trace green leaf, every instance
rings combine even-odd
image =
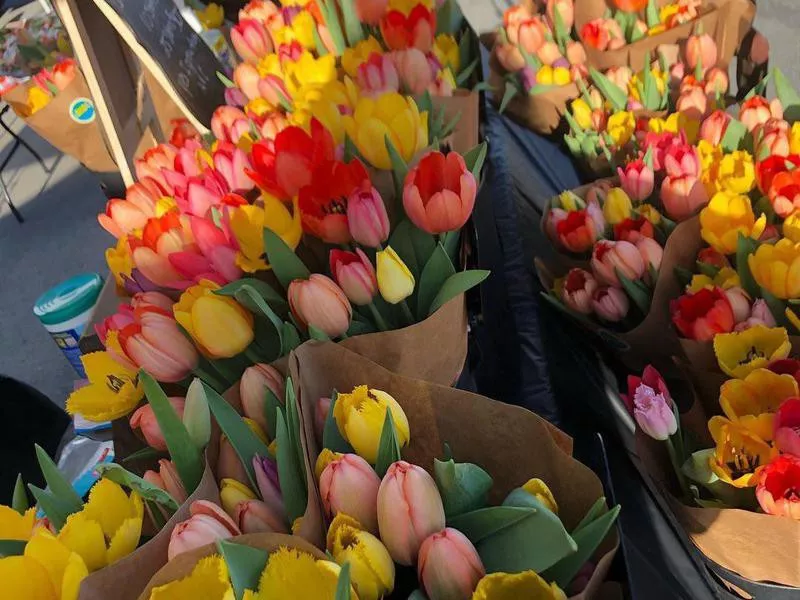
[[[556,564],[548,569],[542,574],[546,581],[554,581],[561,587],[567,587],[586,562],[590,559],[607,535],[617,518],[620,510],[620,506],[615,506],[605,514],[579,530],[575,531],[572,536],[577,546],[576,552],[563,558]]]
[[[324,425],[322,446],[332,451],[345,454],[354,452],[352,447],[342,435],[334,418],[334,407],[337,401],[338,394],[335,390],[332,395],[330,407]]]
[[[281,344],[281,356],[285,356],[298,347],[302,342],[297,328],[291,323],[284,321],[282,325]]]
[[[83,506],[82,500],[73,487],[71,483],[58,469],[56,465],[44,449],[36,443],[35,450],[40,468],[50,492],[62,503],[69,508],[69,514],[82,510]]]
[[[355,4],[353,0],[340,0],[341,11],[344,19],[344,27],[349,47],[355,46],[360,41],[364,39],[364,31],[356,13]]]
[[[351,596],[350,569],[350,563],[346,562],[341,568],[338,578],[337,583],[334,600],[350,600]]]
[[[705,275],[710,278],[713,279],[718,275],[720,268],[708,263],[696,261],[696,265],[698,270],[701,274]]]
[[[455,269],[444,247],[439,242],[422,270],[417,288],[417,296],[416,311],[419,319],[423,321],[428,315],[431,304],[441,288],[448,279],[456,273]]]
[[[39,509],[43,511],[54,528],[58,531],[63,527],[68,516],[73,513],[70,506],[66,504],[50,492],[28,483],[28,488],[35,499]]]
[[[461,88],[465,87],[471,76],[476,69],[479,63],[479,59],[475,58],[459,73],[456,79],[457,87]]]
[[[488,145],[485,140],[468,151],[463,157],[467,167],[475,177],[477,181],[480,181],[481,170],[488,152]]]
[[[25,547],[27,542],[23,540],[0,540],[0,558],[10,556],[21,556],[24,552]]]
[[[732,117],[729,121],[722,139],[720,143],[723,150],[728,153],[738,150],[740,145],[748,134],[748,131],[745,125],[740,121]]]
[[[608,512],[608,510],[605,497],[599,497],[590,508],[579,523],[574,529],[573,534],[591,523],[604,514]]]
[[[450,300],[483,282],[489,275],[491,271],[485,270],[469,270],[456,273],[448,278],[437,294],[432,303],[429,311],[429,315],[433,314],[442,306]]]
[[[235,294],[236,300],[253,313],[267,318],[271,323],[278,334],[281,346],[283,345],[282,335],[283,331],[283,321],[258,293],[254,288],[248,285],[244,285],[239,287]]]
[[[233,282],[215,291],[214,294],[232,297],[236,297],[236,294],[242,287],[247,286],[253,290],[270,305],[275,307],[279,310],[285,310],[289,307],[286,298],[280,294],[269,284],[261,280],[254,278],[245,278]]]
[[[224,540],[217,540],[217,547],[227,566],[229,575],[234,591],[236,600],[242,600],[246,589],[257,590],[261,576],[268,562],[269,554],[264,550]]]
[[[756,95],[766,96],[767,90],[767,86],[774,72],[770,71],[746,94],[744,99],[747,100],[751,98]]]
[[[211,422],[210,411],[204,389],[200,380],[196,377],[188,387],[185,398],[184,413],[183,411],[182,421],[195,445],[199,450],[203,450],[209,443],[211,435]]]
[[[348,163],[351,162],[355,159],[359,159],[363,162],[367,162],[363,157],[351,138],[345,133],[343,156],[344,163]]]
[[[400,257],[415,277],[416,279],[420,273],[420,268],[416,257],[416,253],[412,237],[416,228],[407,218],[398,223],[390,235],[389,244]]]
[[[387,134],[384,138],[384,142],[391,162],[393,177],[397,194],[397,198],[402,198],[403,187],[406,176],[408,172],[408,166],[403,158],[400,154]],[[402,207],[402,203],[398,203],[398,207]]]
[[[493,535],[522,521],[535,512],[535,509],[506,506],[496,506],[479,509],[448,519],[447,525],[459,530],[467,536],[474,545]]]
[[[464,18],[459,6],[456,0],[445,0],[438,10],[436,19],[437,25],[436,34],[445,33],[450,34],[455,36],[461,29]],[[469,40],[471,36],[466,34],[461,37],[461,43],[465,39]]]
[[[285,508],[290,525],[297,519],[304,514],[307,506],[307,491],[305,477],[301,478],[301,472],[297,460],[297,451],[291,447],[291,440],[283,412],[279,410],[276,415],[277,462],[279,479]]]
[[[786,311],[786,303],[775,296],[765,288],[761,287],[760,290],[760,295],[765,301],[776,322],[778,327],[787,327],[789,324],[785,315]]]
[[[171,511],[175,511],[179,508],[179,504],[169,493],[135,474],[130,472],[120,465],[115,463],[106,463],[95,466],[97,473],[102,477],[137,492],[144,500],[148,500],[163,506]]]
[[[164,453],[157,450],[151,447],[146,447],[134,452],[120,460],[122,464],[140,460],[151,460],[163,456]]]
[[[216,72],[217,77],[223,85],[227,88],[237,88],[238,86],[232,81],[223,73],[219,71]]]
[[[268,456],[269,452],[267,447],[242,419],[242,418],[228,402],[208,385],[203,383],[209,407],[220,428],[235,451],[247,473],[252,489],[257,489],[257,484],[253,467],[253,456]]]
[[[453,265],[458,264],[460,230],[447,232],[444,236],[444,239],[442,243]]]
[[[322,40],[319,34],[317,27],[312,27],[311,30],[313,35],[315,46],[317,53],[318,57],[322,57],[328,55],[329,53]]]
[[[566,44],[570,39],[570,33],[564,22],[559,10],[558,5],[554,5],[553,13],[555,29],[554,27],[555,40],[562,54],[566,54]]]
[[[164,437],[172,460],[183,484],[188,493],[192,493],[200,482],[204,469],[204,463],[200,451],[197,447],[158,383],[146,371],[140,370],[139,376],[143,384],[145,393]]]
[[[613,83],[603,74],[590,66],[589,70],[590,75],[596,86],[606,100],[612,104],[614,111],[624,111],[627,106],[627,94],[620,88]]]
[[[429,90],[426,90],[424,93],[416,97],[415,101],[418,107],[419,113],[425,112],[432,113],[433,109],[433,104],[432,97]]]
[[[646,53],[644,75],[644,88],[643,103],[645,107],[650,110],[657,110],[660,106],[662,96],[658,91],[655,79],[649,66],[650,64],[650,55],[649,51]]]
[[[330,341],[331,339],[325,332],[318,328],[313,325],[309,324],[308,327],[309,336],[311,339],[323,341]]]
[[[276,429],[277,412],[282,409],[282,404],[276,395],[268,388],[266,388],[265,415],[268,433],[270,439],[275,439]]]
[[[347,46],[341,26],[338,19],[338,15],[336,3],[332,0],[323,0],[317,4],[321,11],[331,39],[337,56],[341,56],[344,50]]]
[[[634,282],[622,274],[620,270],[615,268],[616,274],[625,292],[637,306],[642,313],[646,315],[649,311],[651,299],[649,292],[638,285],[638,281]]]
[[[474,87],[473,85],[472,91],[477,92],[484,92],[488,91],[494,93],[496,90],[492,85],[487,82],[478,82]]]
[[[302,448],[300,429],[300,421],[299,410],[293,383],[292,378],[287,378],[285,386],[285,405],[287,428],[292,440],[292,446],[297,450],[297,459],[301,474],[305,477],[306,473],[305,454]]]
[[[375,467],[375,469],[379,477],[383,477],[391,464],[401,459],[400,447],[398,440],[396,428],[391,413],[391,409],[387,407],[379,444]]]
[[[297,256],[293,250],[285,243],[281,237],[268,228],[264,228],[263,232],[265,251],[267,255],[267,259],[280,283],[286,290],[294,279],[308,279],[310,275],[309,270]]]
[[[742,286],[749,295],[754,298],[758,296],[760,289],[753,276],[749,267],[748,260],[748,256],[754,253],[759,244],[750,237],[745,236],[740,232],[738,236],[736,255],[736,267]]]
[[[800,120],[800,96],[790,81],[785,76],[779,68],[775,67],[773,70],[773,77],[776,94],[783,107],[784,115],[784,119],[790,123]]]
[[[659,12],[655,0],[649,0],[646,7],[645,20],[649,29],[657,26],[660,22]],[[647,64],[646,67],[650,67]]]
[[[518,86],[513,83],[507,81],[505,87],[504,93],[498,109],[499,114],[503,114],[508,105],[511,101],[519,92]]]
[[[12,502],[12,508],[21,515],[30,507],[27,494],[25,490],[25,486],[21,474],[18,474],[13,491]]]
[[[448,519],[486,506],[488,493],[492,486],[493,481],[489,474],[477,465],[470,463],[456,463],[452,460],[441,461],[434,458],[434,477],[444,505],[445,514]]]

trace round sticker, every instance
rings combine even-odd
[[[75,121],[82,124],[87,124],[93,122],[96,117],[96,111],[93,102],[87,98],[76,98],[70,105],[69,109],[70,117]]]

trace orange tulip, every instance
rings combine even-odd
[[[129,422],[131,429],[140,429],[148,445],[156,450],[163,451],[167,451],[167,445],[156,418],[151,405],[147,404],[137,409],[130,418]],[[182,418],[185,404],[185,399],[178,397],[173,397],[168,399],[179,418]]]

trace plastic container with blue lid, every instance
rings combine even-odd
[[[76,276],[53,287],[40,296],[34,304],[33,311],[81,378],[86,377],[80,358],[79,340],[90,317],[104,283],[102,277],[95,273],[87,273]]]

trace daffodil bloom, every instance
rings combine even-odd
[[[243,600],[273,600],[279,598],[333,599],[335,596],[338,579],[341,569],[335,562],[317,559],[309,553],[286,547],[281,547],[271,554],[260,579],[258,592],[246,591]],[[351,590],[351,598],[357,599],[356,591]]]
[[[266,194],[262,194],[263,208],[256,205],[247,205],[238,207],[233,210],[230,217],[230,225],[239,247],[236,263],[242,270],[250,273],[271,268],[265,260],[265,251],[263,239],[263,231],[266,227],[274,232],[292,249],[296,249],[302,236],[302,226],[299,211],[295,202],[291,212],[279,199]]]
[[[130,278],[133,266],[131,253],[128,242],[127,236],[121,236],[117,241],[116,246],[105,251],[105,256],[108,267],[114,277],[116,283],[119,288],[124,287],[125,281],[123,275]]]
[[[406,162],[410,162],[414,156],[428,146],[428,112],[420,112],[413,98],[394,93],[386,93],[375,99],[364,97],[359,99],[352,116],[347,115],[343,116],[345,130],[364,158],[377,169],[390,170],[392,166],[386,144],[387,137],[399,154]]]
[[[761,244],[754,253],[748,256],[748,265],[754,278],[759,285],[780,299],[800,298],[800,244],[795,243],[788,239],[783,238],[774,244]]]
[[[521,488],[533,496],[553,513],[558,515],[558,505],[551,491],[545,482],[537,478],[532,478],[525,483]]]
[[[206,30],[217,29],[221,27],[224,21],[224,12],[223,7],[215,3],[210,3],[202,10],[196,10],[195,13]]]
[[[262,78],[272,75],[276,76],[282,79],[284,75],[283,69],[281,63],[280,58],[277,54],[271,53],[261,58],[256,66],[259,76]]]
[[[723,372],[734,378],[743,379],[753,371],[765,367],[775,360],[786,358],[791,348],[786,329],[779,327],[769,328],[762,325],[757,325],[742,331],[716,335],[713,342],[714,350],[719,366]]]
[[[330,527],[328,538],[330,551],[335,561],[341,565],[349,563],[351,570],[351,580],[360,600],[378,600],[391,593],[394,587],[395,573],[394,563],[386,548],[377,537],[361,529],[357,522],[345,515],[341,518],[337,515]]]
[[[402,408],[392,396],[382,390],[370,389],[365,384],[354,388],[351,393],[340,393],[334,406],[334,418],[340,432],[360,456],[374,465],[377,458],[378,448],[387,410],[391,411],[392,419],[396,428],[399,446],[404,448],[410,441],[410,432],[407,416]]]
[[[633,113],[629,111],[621,111],[613,114],[609,117],[606,130],[616,146],[621,147],[628,143],[632,136],[635,128],[635,119]]]
[[[138,378],[138,373],[134,369],[119,363],[106,351],[89,353],[80,357],[90,383],[72,392],[67,401],[66,408],[70,415],[79,414],[94,422],[101,422],[115,419],[125,416],[134,410],[144,395],[143,386]]]
[[[783,222],[782,231],[783,236],[796,243],[800,243],[800,213],[795,212],[787,217]]]
[[[752,155],[746,151],[736,151],[725,155],[721,160],[719,166],[719,180],[722,188],[733,193],[740,194],[746,194],[755,186],[755,172]]]
[[[722,254],[730,255],[736,252],[738,244],[738,238],[740,234],[746,237],[759,238],[766,227],[766,215],[762,214],[756,221],[749,196],[720,192],[713,196],[708,204],[700,213],[701,233],[702,238],[713,248]]]
[[[32,535],[36,521],[36,508],[31,508],[21,514],[9,506],[0,505],[0,540],[10,540],[27,541]]]
[[[566,600],[567,596],[555,583],[548,583],[533,570],[529,570],[514,574],[498,572],[486,575],[480,580],[472,596],[472,600],[516,600],[523,598],[534,600]]]
[[[287,62],[283,65],[284,75],[284,81],[288,92],[292,98],[302,98],[309,88],[319,87],[337,79],[335,57],[330,54],[316,59],[310,52],[304,52],[297,61]]]
[[[703,274],[695,274],[686,289],[687,292],[694,294],[704,288],[719,288],[726,290],[735,287],[741,287],[741,282],[738,274],[732,267],[724,267],[718,271],[713,279],[707,275]]]
[[[358,67],[366,61],[372,53],[383,54],[383,50],[380,44],[375,37],[371,36],[360,41],[353,46],[345,49],[341,59],[342,66],[345,72],[349,77],[353,78],[357,77]]]
[[[709,420],[708,427],[715,444],[715,451],[709,458],[710,469],[724,482],[739,488],[756,487],[758,480],[758,474],[779,452],[741,424],[733,422],[721,416],[716,416]]]
[[[454,73],[458,73],[460,69],[460,53],[458,44],[453,36],[443,33],[436,36],[433,47],[433,52],[443,67],[450,67]]]
[[[57,537],[60,542],[83,559],[89,572],[93,572],[117,561],[131,553],[138,545],[140,537],[143,517],[143,501],[135,491],[128,495],[121,486],[107,479],[101,479],[92,488],[89,494],[89,498],[82,511],[70,515]]]
[[[720,387],[720,405],[725,415],[732,421],[739,423],[765,441],[771,441],[773,434],[773,415],[785,399],[798,395],[798,384],[792,375],[775,373],[767,369],[760,368],[754,370],[744,379],[729,379]]]
[[[202,598],[206,600],[234,600],[234,593],[230,581],[226,563],[220,555],[213,555],[200,559],[189,576],[155,588],[151,591],[150,600],[172,600],[182,598]]]

